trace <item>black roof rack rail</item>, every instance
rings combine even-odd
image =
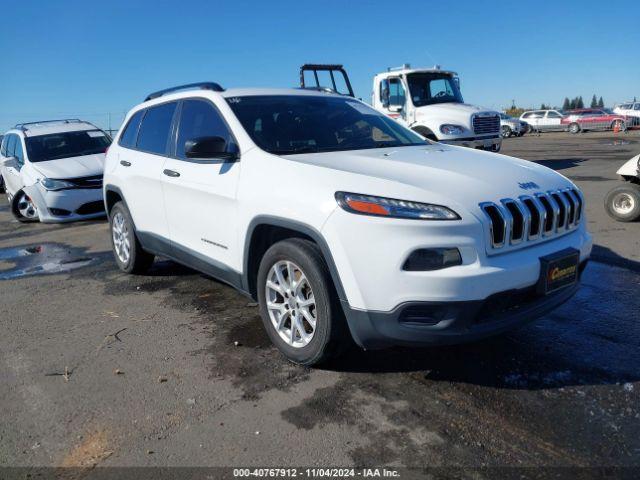
[[[32,125],[48,123],[90,123],[76,118],[70,118],[68,119],[45,120],[41,121],[27,122],[16,124],[14,128],[18,129],[19,128],[25,130],[27,125]]]
[[[145,102],[153,99],[158,98],[166,94],[182,90],[193,89],[210,90],[218,92],[223,92],[224,90],[218,83],[212,82],[197,82],[195,83],[187,84],[169,88],[154,92],[150,94],[145,98]]]
[[[334,72],[342,73],[348,91],[345,95],[355,97],[347,72],[341,64],[305,64],[300,67],[300,87],[304,89],[316,89],[326,91],[324,89],[328,88],[336,93],[340,93],[337,87],[334,76]],[[321,86],[317,71],[329,71],[333,89],[326,86]],[[305,85],[304,73],[307,71],[313,72],[316,85],[309,87]]]

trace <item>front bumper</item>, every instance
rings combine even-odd
[[[570,299],[577,291],[579,287],[579,283],[545,296],[540,296],[535,291],[535,287],[498,293],[481,301],[453,302],[409,302],[399,306],[391,312],[371,312],[351,309],[348,305],[343,305],[353,337],[357,344],[368,349],[373,349],[399,345],[404,346],[448,345],[469,342],[495,335],[520,327],[550,312]],[[587,261],[580,264],[580,275],[584,271]]]
[[[496,333],[540,316],[569,298],[567,291],[530,302],[530,306],[517,315],[507,315],[478,325],[474,323],[481,311],[498,297],[525,294],[538,283],[541,270],[541,258],[572,247],[580,252],[580,264],[584,265],[591,253],[592,238],[585,229],[585,221],[575,230],[539,243],[525,244],[504,253],[488,255],[485,249],[483,227],[477,220],[467,217],[455,222],[425,222],[410,220],[394,220],[350,214],[338,208],[328,219],[322,231],[331,252],[344,295],[341,299],[353,337],[360,345],[370,348],[380,345],[401,344],[455,343]],[[411,253],[420,248],[455,248],[461,252],[462,265],[431,271],[404,271],[402,266]],[[431,310],[442,316],[433,326],[421,321],[419,326],[407,325],[407,307]]]
[[[39,184],[35,184],[24,188],[25,192],[30,196],[37,208],[40,221],[44,223],[62,223],[97,218],[105,216],[102,188],[83,188],[52,191],[47,190]]]
[[[502,140],[501,134],[496,135],[480,137],[448,138],[445,138],[438,141],[441,143],[470,148],[490,150],[496,150],[500,147]]]

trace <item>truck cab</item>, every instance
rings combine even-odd
[[[407,63],[399,68],[391,69],[375,76],[373,81],[372,106],[428,139],[449,144],[498,152],[501,147],[502,138],[500,134],[500,117],[498,112],[481,108],[477,106],[464,103],[459,86],[459,78],[455,72],[442,70],[438,67],[413,69]]]

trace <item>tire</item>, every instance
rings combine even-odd
[[[351,338],[331,278],[328,267],[317,245],[309,241],[295,238],[278,242],[270,247],[264,255],[259,266],[257,285],[258,297],[263,324],[271,340],[284,356],[294,363],[307,366],[317,365],[337,356],[344,351]],[[302,306],[312,298],[314,304],[307,306]],[[289,280],[292,276],[295,280],[292,290]],[[308,319],[314,320],[314,326]]]
[[[581,128],[579,124],[575,122],[574,122],[570,124],[568,128],[568,131],[573,134],[578,134],[581,130]]]
[[[134,274],[138,274],[146,272],[153,262],[155,256],[143,250],[135,232],[135,228],[130,214],[125,204],[120,201],[114,205],[109,214],[109,221],[111,242],[115,260],[120,270],[127,273]]]
[[[512,136],[512,129],[507,125],[503,125],[501,128],[501,134],[503,138],[508,138]]]
[[[5,183],[3,178],[1,174],[0,175],[0,193],[5,193],[6,191]]]
[[[36,205],[32,201],[28,195],[21,189],[13,198],[11,204],[11,209],[14,216],[20,223],[31,223],[38,222],[39,218]]]
[[[609,215],[616,220],[624,222],[630,222],[640,218],[640,185],[631,183],[626,183],[615,188],[608,192],[605,198],[605,209]]]

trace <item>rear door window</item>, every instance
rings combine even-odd
[[[137,141],[137,148],[144,151],[160,155],[166,155],[167,151],[169,137],[172,121],[176,108],[178,102],[171,102],[147,109],[139,130]]]
[[[130,119],[125,128],[120,138],[119,143],[122,147],[131,148],[135,147],[138,131],[139,126],[144,112],[144,110],[140,110],[133,115]]]

